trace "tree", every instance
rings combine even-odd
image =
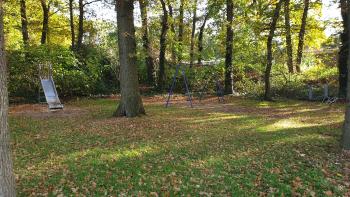
[[[74,49],[75,47],[75,34],[74,19],[73,4],[73,0],[69,0],[69,14],[70,18],[69,16],[70,21],[71,37],[71,48]]]
[[[23,42],[25,46],[28,46],[29,42],[28,24],[28,23],[26,11],[26,0],[20,0],[20,6],[21,20],[21,24],[22,36]]]
[[[293,65],[293,49],[291,33],[290,15],[290,0],[285,0],[284,6],[285,22],[285,27],[287,50],[287,62],[289,73],[293,73],[294,72]]]
[[[137,69],[136,62],[136,47],[135,32],[133,12],[134,9],[133,0],[118,0],[116,3],[117,18],[118,32],[118,40],[120,64],[120,76],[121,96],[121,100],[119,105],[115,113],[116,116],[134,117],[145,113],[140,93],[139,86]]]
[[[267,42],[267,64],[265,72],[265,92],[264,99],[267,100],[271,100],[270,73],[271,75],[272,61],[273,60],[272,53],[272,44],[275,33],[277,22],[277,21],[279,17],[282,4],[283,0],[279,0],[274,11],[271,24],[270,23],[270,28],[268,37]]]
[[[347,72],[348,72],[347,67],[347,62],[349,50],[349,34],[348,17],[349,13],[347,8],[348,4],[348,0],[340,0],[341,15],[342,17],[343,31],[340,36],[341,42],[339,53],[338,65],[339,75],[339,97],[341,98],[345,98],[347,94],[347,83],[348,79]]]
[[[233,73],[232,69],[233,65],[233,31],[232,27],[233,23],[233,1],[231,0],[226,0],[226,8],[227,6],[226,15],[227,19],[226,17],[227,22],[226,27],[226,47],[225,66],[225,93],[228,94],[232,94],[233,92]]]
[[[346,91],[346,103],[345,122],[343,127],[342,144],[343,149],[349,151],[350,149],[350,91]],[[347,75],[348,79],[350,78],[350,50],[347,50]],[[350,11],[350,3],[348,2],[341,2],[342,7],[342,15],[344,14],[343,12],[344,10],[345,8],[347,13]],[[348,17],[342,19],[346,19],[346,23],[347,27],[350,27],[350,16],[348,13],[346,16]],[[350,80],[349,80],[347,80],[347,87],[350,87]],[[347,35],[347,40],[350,40],[350,35],[348,32]]]
[[[182,48],[183,43],[184,29],[184,1],[186,0],[180,0],[179,18],[179,28],[178,39],[180,51],[180,56],[179,54],[178,61],[181,62],[182,60],[182,51],[183,53]]]
[[[50,7],[50,3],[48,4],[47,5],[46,0],[41,0],[41,4],[43,13],[42,32],[41,39],[41,44],[46,44],[47,41],[47,37],[49,28],[49,17]]]
[[[77,49],[80,49],[82,45],[84,32],[84,12],[85,14],[84,8],[84,4],[83,0],[79,0],[78,2],[79,6],[79,15],[78,26],[78,30],[77,43],[76,45]]]
[[[300,66],[302,61],[304,45],[304,40],[306,28],[307,22],[308,12],[309,8],[310,0],[304,0],[304,9],[302,18],[301,27],[299,33],[299,39],[297,53],[296,67],[296,71],[299,72],[301,71]]]
[[[194,66],[193,65],[194,59],[194,45],[195,45],[194,41],[196,28],[197,16],[197,0],[194,0],[193,11],[192,28],[190,49],[190,67]]]
[[[198,63],[201,64],[202,62],[202,56],[203,46],[203,42],[204,32],[207,21],[209,18],[209,12],[205,14],[203,22],[200,28],[200,30],[198,36]]]
[[[165,81],[165,60],[166,46],[167,48],[166,42],[167,32],[169,28],[168,25],[168,12],[164,0],[160,0],[160,1],[162,5],[163,14],[162,19],[162,26],[160,38],[160,45],[159,64],[159,69],[158,84],[157,84],[159,89],[162,90],[163,90]]]
[[[167,0],[168,8],[169,12],[169,16],[170,22],[169,20],[170,25],[170,29],[173,35],[174,33],[175,35],[175,23],[173,10],[172,3],[171,4],[170,0]],[[176,62],[176,51],[174,43],[172,43],[171,48],[171,50],[172,62]]]
[[[140,6],[141,15],[142,23],[142,37],[144,50],[146,54],[145,63],[146,63],[147,73],[147,80],[150,86],[154,84],[154,79],[153,75],[154,71],[154,66],[153,59],[151,53],[151,49],[149,41],[148,30],[148,13],[147,8],[148,4],[148,0],[139,0]]]
[[[10,141],[9,143],[10,138],[8,126],[8,102],[7,79],[7,67],[5,57],[4,33],[3,18],[3,0],[0,0],[0,196],[13,197],[16,195],[15,190],[15,182],[13,174],[12,165],[11,153],[10,148]]]

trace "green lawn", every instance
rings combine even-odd
[[[343,171],[344,163],[340,155],[339,142],[343,117],[343,110],[341,105],[330,106],[325,104],[294,101],[281,101],[272,103],[262,102],[240,98],[232,98],[225,104],[219,104],[214,101],[201,105],[197,105],[195,109],[188,108],[183,105],[176,105],[166,109],[161,102],[146,102],[147,115],[133,119],[111,117],[117,102],[110,99],[84,100],[67,103],[65,112],[50,114],[36,111],[24,113],[11,113],[10,124],[12,135],[14,162],[19,196],[36,196],[40,195],[59,196],[124,196],[172,196],[176,195],[207,196],[283,196],[298,195],[307,196],[344,195],[348,188],[345,183]]]

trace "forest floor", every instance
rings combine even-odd
[[[269,195],[286,196],[350,196],[350,185],[349,176],[350,162],[341,152],[339,142],[344,114],[343,106],[289,100],[270,103],[236,97],[226,99],[224,103],[218,103],[216,98],[205,99],[201,104],[196,101],[193,109],[189,108],[186,100],[178,100],[168,108],[164,108],[164,96],[143,98],[147,115],[132,119],[111,117],[117,105],[117,99],[85,99],[66,103],[64,111],[50,112],[42,105],[19,105],[10,107],[10,126],[12,134],[12,146],[17,186],[19,196],[168,196],[181,195],[202,196],[265,196]]]

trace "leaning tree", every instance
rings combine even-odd
[[[5,59],[4,38],[3,13],[3,0],[0,0],[0,196],[4,196],[9,197],[15,196],[15,183],[12,168],[12,163],[10,149],[8,122],[8,103],[7,80],[7,67]]]
[[[137,71],[136,60],[136,47],[135,32],[133,11],[134,9],[133,0],[117,0],[116,3],[117,18],[118,32],[118,37],[120,72],[121,99],[120,103],[115,113],[116,116],[121,116],[134,117],[145,113],[139,89],[138,75]]]

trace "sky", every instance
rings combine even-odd
[[[339,3],[334,3],[334,0],[322,0],[324,7],[323,5],[322,15],[322,19],[325,20],[335,19],[340,21],[341,19],[340,11],[339,7]],[[97,3],[90,6],[95,10],[96,17],[99,19],[111,21],[116,22],[116,13],[114,9],[115,8],[111,6],[107,7],[100,4]],[[135,20],[135,24],[136,26],[140,26],[140,20],[138,16],[139,16],[138,5],[136,5],[135,10],[135,16],[136,14]],[[327,36],[336,33],[336,30],[331,27],[326,27],[326,28],[325,32]]]

